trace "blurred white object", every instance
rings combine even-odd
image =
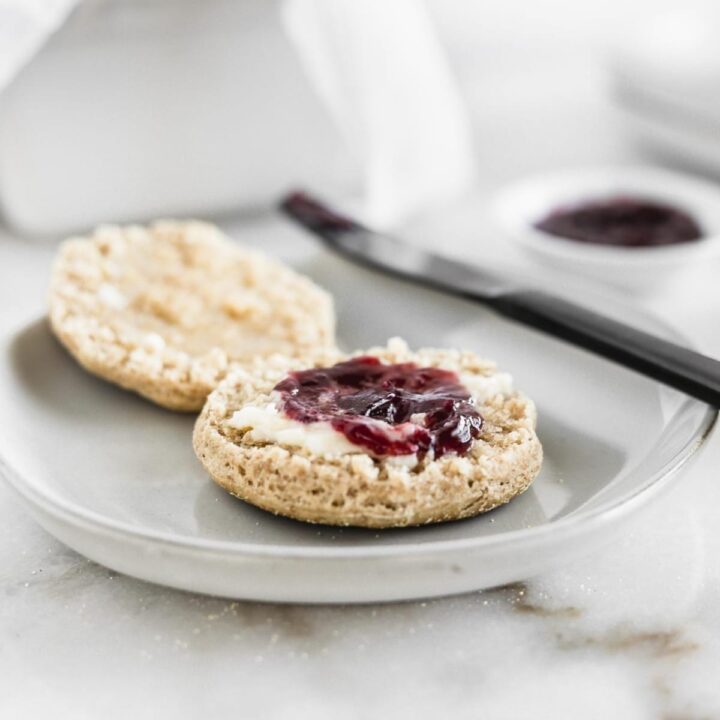
[[[0,0],[0,91],[11,80],[46,40],[62,23],[78,0]]]
[[[612,78],[616,97],[632,130],[638,136],[675,155],[716,173],[720,171],[720,49],[717,40],[717,29],[720,25],[720,7],[709,2],[703,9],[693,8],[680,9],[651,18],[625,38],[616,51],[612,66]]]
[[[524,250],[544,264],[576,276],[590,278],[635,293],[642,293],[660,288],[676,274],[694,267],[711,257],[720,257],[720,186],[679,173],[652,167],[619,166],[568,170],[545,174],[522,180],[500,191],[494,200],[493,211],[499,227]],[[621,248],[585,243],[554,236],[533,227],[537,222],[553,210],[580,202],[616,195],[637,197],[662,202],[686,211],[697,221],[703,231],[703,237],[699,240],[670,246]]]
[[[0,198],[6,218],[21,231],[38,234],[60,233],[102,222],[137,220],[163,215],[204,215],[268,205],[291,186],[306,185],[330,196],[364,188],[375,218],[387,223],[463,189],[472,179],[473,158],[462,105],[423,7],[415,0],[401,0],[390,8],[380,0],[328,3],[321,0],[155,0],[84,0],[0,97]]]
[[[415,0],[331,0],[289,0],[287,8],[288,27],[297,44],[309,74],[362,168],[364,184],[367,190],[367,205],[364,214],[370,221],[381,225],[393,223],[430,203],[437,203],[461,193],[474,181],[475,166],[468,120],[445,57],[437,41],[429,18]]]

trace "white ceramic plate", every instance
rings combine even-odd
[[[608,539],[697,451],[713,425],[716,414],[707,407],[627,371],[498,318],[479,307],[383,278],[321,254],[303,268],[336,294],[344,345],[353,348],[382,342],[389,336],[402,333],[412,345],[466,346],[497,360],[515,376],[517,385],[536,399],[540,411],[539,433],[547,454],[542,473],[529,491],[505,507],[474,519],[424,528],[378,532],[307,525],[269,515],[227,495],[208,479],[190,449],[193,418],[168,412],[84,373],[54,340],[42,319],[20,330],[2,350],[0,361],[0,455],[4,474],[48,531],[86,556],[129,575],[184,589],[237,598],[310,602],[359,602],[404,599],[459,593],[525,578],[588,552]],[[613,309],[627,320],[667,334],[655,321],[624,308]]]

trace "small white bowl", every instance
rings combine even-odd
[[[500,228],[521,247],[535,258],[557,269],[594,279],[635,292],[643,292],[658,288],[681,270],[686,270],[712,257],[720,256],[720,185],[668,170],[650,167],[619,166],[568,170],[539,175],[518,182],[500,191],[493,201],[493,211]],[[624,248],[585,243],[558,237],[534,228],[535,224],[553,211],[561,207],[614,196],[627,196],[662,202],[687,212],[697,221],[704,233],[701,239],[669,246]]]

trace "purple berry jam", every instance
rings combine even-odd
[[[362,356],[328,367],[294,372],[274,387],[282,399],[281,409],[288,418],[304,423],[326,421],[350,441],[377,456],[424,455],[432,450],[435,458],[451,452],[465,454],[480,432],[483,421],[469,392],[461,383],[456,373],[436,368],[421,368],[412,363],[384,364],[376,357]]]
[[[536,228],[552,235],[584,243],[599,244],[620,247],[643,247],[671,245],[697,240],[702,237],[702,230],[695,220],[686,212],[665,204],[631,197],[619,196],[556,209],[535,224]]]

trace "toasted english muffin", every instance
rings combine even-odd
[[[60,247],[51,278],[49,318],[54,333],[83,367],[95,374],[175,411],[198,411],[208,395],[234,363],[242,365],[260,356],[282,353],[292,357],[334,344],[334,312],[331,297],[308,279],[280,263],[232,242],[215,227],[205,223],[164,221],[145,227],[99,227],[91,237],[69,239]]]
[[[386,346],[347,356],[334,349],[315,354],[312,361],[274,356],[233,371],[213,390],[196,422],[193,439],[195,452],[212,479],[236,497],[273,513],[312,523],[379,528],[410,526],[468,518],[501,505],[527,489],[540,470],[543,451],[535,431],[536,413],[533,402],[513,389],[509,375],[498,372],[495,364],[466,351],[427,349],[411,352],[403,341],[395,338]],[[419,369],[436,368],[451,372],[467,390],[483,424],[463,453],[430,451],[421,454],[386,456],[352,442],[328,422],[303,423],[287,416],[276,386],[290,377],[303,377],[308,368],[330,368],[357,356],[375,358],[383,365],[411,364]],[[406,424],[388,430],[391,437],[413,434],[413,426]],[[426,413],[410,417],[420,428],[428,421]],[[369,419],[372,430],[382,431],[381,421]]]

